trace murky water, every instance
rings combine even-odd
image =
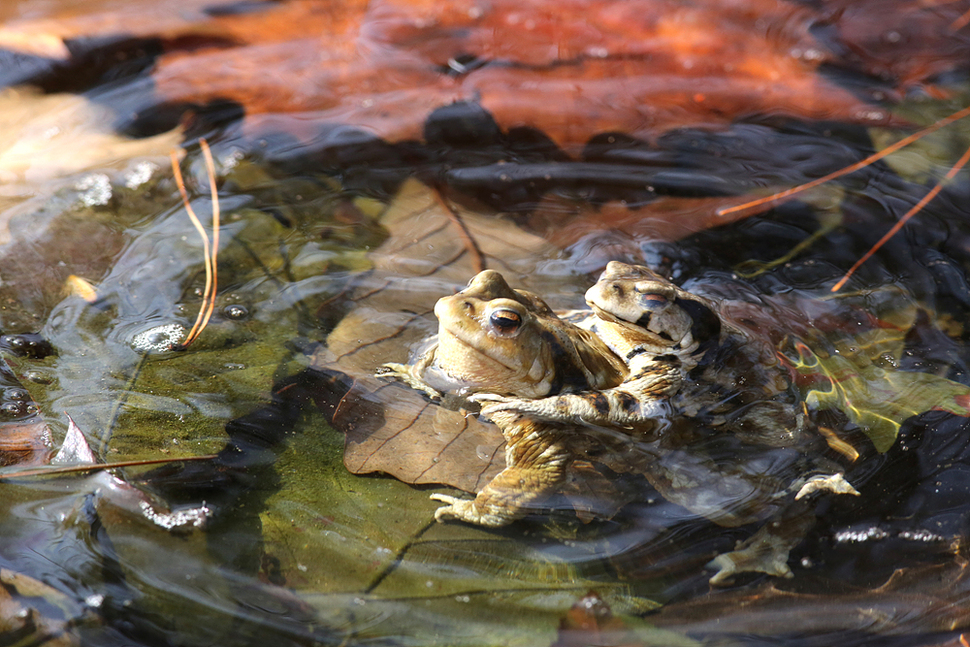
[[[596,130],[583,140],[571,127],[508,129],[496,104],[448,100],[407,128],[383,126],[371,107],[263,114],[240,123],[232,109],[210,105],[172,131],[172,58],[153,71],[137,62],[158,55],[139,40],[127,68],[95,55],[87,86],[70,86],[54,58],[7,52],[7,82],[36,81],[2,91],[0,111],[6,139],[0,147],[0,349],[3,521],[0,525],[0,578],[11,601],[3,632],[32,644],[164,645],[323,644],[496,645],[576,644],[556,635],[569,608],[594,590],[617,619],[601,644],[950,645],[969,624],[965,572],[970,463],[969,388],[970,179],[964,170],[834,296],[829,289],[947,171],[970,143],[970,125],[961,122],[895,155],[762,214],[720,225],[713,211],[752,191],[797,185],[857,161],[910,131],[837,120],[743,118],[626,135]],[[791,579],[744,573],[724,587],[711,587],[708,563],[763,527],[778,488],[761,485],[716,502],[723,510],[762,506],[742,524],[718,524],[692,507],[682,488],[660,486],[650,471],[632,469],[601,448],[615,441],[590,431],[588,489],[554,496],[526,518],[498,530],[435,521],[431,493],[479,489],[502,457],[497,429],[369,376],[384,361],[402,361],[437,325],[429,309],[486,265],[560,309],[583,308],[583,294],[609,260],[647,264],[687,289],[718,302],[723,315],[764,349],[765,361],[786,380],[780,390],[812,423],[813,448],[756,450],[681,420],[677,432],[695,440],[671,450],[643,439],[632,448],[687,480],[750,484],[754,476],[800,476],[809,458],[838,466],[862,496],[819,496],[790,554]],[[191,204],[207,225],[213,208],[197,135],[213,144],[223,216],[214,314],[198,341],[184,351],[170,348],[191,326],[203,302],[203,246],[181,203],[167,155],[180,141]],[[968,105],[966,71],[957,65],[939,80],[947,92],[919,93],[893,107],[893,119],[924,125]],[[170,463],[54,475],[13,476],[18,470],[79,460],[87,446],[101,462],[171,459]],[[362,88],[358,100],[404,102],[431,72],[401,68],[397,90]],[[19,2],[3,9],[9,27],[73,4]],[[258,14],[263,3],[240,3],[217,13],[187,1],[178,20]],[[449,79],[488,69],[485,46],[452,64]],[[368,34],[368,44],[401,47],[392,29]],[[77,447],[67,415],[87,440]]]

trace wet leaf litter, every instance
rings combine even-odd
[[[316,399],[323,407],[323,418],[333,418],[336,425],[357,425],[361,441],[357,447],[366,449],[362,454],[353,454],[355,441],[352,434],[347,446],[348,466],[358,465],[362,472],[378,464],[378,471],[399,470],[403,479],[417,480],[429,476],[461,480],[463,489],[474,490],[480,474],[488,474],[489,441],[473,440],[473,454],[462,453],[459,462],[429,460],[426,446],[413,445],[424,452],[408,456],[409,443],[393,444],[399,434],[375,438],[381,447],[395,448],[396,451],[374,452],[365,444],[372,436],[366,432],[380,428],[382,400],[368,398],[367,375],[352,363],[369,352],[357,348],[374,346],[375,358],[404,360],[408,349],[371,343],[374,339],[367,339],[383,328],[385,335],[403,339],[411,333],[416,341],[435,327],[429,311],[434,300],[460,286],[481,267],[481,262],[506,262],[502,270],[517,275],[522,284],[557,302],[556,308],[582,307],[582,294],[597,270],[610,257],[644,260],[678,275],[678,281],[694,281],[699,290],[704,285],[712,292],[728,298],[734,308],[757,307],[760,300],[772,304],[768,309],[783,323],[774,329],[784,331],[786,327],[804,334],[805,321],[853,346],[860,341],[845,321],[832,326],[831,316],[850,308],[844,301],[829,302],[818,310],[800,311],[810,316],[785,315],[786,302],[779,286],[793,286],[796,294],[804,298],[793,311],[796,313],[819,296],[816,283],[822,275],[834,282],[836,271],[845,271],[852,260],[859,258],[875,241],[865,226],[853,225],[852,216],[858,217],[859,211],[852,212],[854,196],[861,194],[850,182],[844,192],[847,217],[839,228],[823,234],[820,244],[823,248],[850,232],[860,242],[847,253],[826,255],[818,246],[803,248],[803,255],[772,266],[774,269],[766,275],[753,278],[748,289],[743,283],[735,283],[726,270],[732,263],[728,261],[737,252],[729,244],[711,245],[723,258],[691,259],[704,248],[704,233],[687,241],[681,247],[665,246],[650,240],[658,230],[674,231],[672,235],[663,235],[666,239],[701,230],[719,222],[710,216],[725,198],[680,198],[678,195],[658,199],[648,192],[621,195],[611,209],[589,209],[584,202],[592,195],[594,205],[606,194],[602,180],[605,173],[618,181],[610,185],[612,191],[629,177],[617,171],[630,170],[612,166],[604,158],[570,172],[561,166],[543,166],[544,161],[511,159],[512,164],[494,164],[489,158],[471,173],[461,168],[444,170],[445,185],[431,180],[443,167],[434,159],[422,171],[432,187],[404,184],[403,197],[416,196],[414,203],[404,202],[401,211],[416,219],[428,218],[432,228],[447,222],[446,227],[454,227],[455,215],[459,221],[476,221],[480,203],[469,208],[460,190],[456,194],[452,187],[460,187],[488,204],[508,204],[509,196],[521,192],[523,202],[539,205],[530,213],[528,209],[510,209],[504,220],[513,225],[496,238],[498,251],[491,251],[488,245],[476,244],[477,236],[470,235],[471,227],[453,230],[443,241],[433,238],[431,232],[415,225],[410,241],[397,241],[392,218],[388,219],[386,231],[381,231],[381,217],[369,218],[384,209],[372,201],[353,196],[332,196],[357,181],[349,175],[340,177],[345,183],[261,175],[260,165],[238,156],[238,150],[247,150],[252,144],[232,133],[232,126],[223,132],[223,160],[233,168],[225,175],[231,179],[222,189],[228,198],[236,198],[238,187],[245,186],[243,193],[259,196],[255,201],[229,206],[228,213],[244,214],[241,220],[262,225],[246,233],[246,227],[238,226],[227,245],[229,294],[215,311],[215,322],[200,338],[194,359],[218,350],[235,354],[231,362],[214,359],[212,366],[199,367],[196,381],[185,385],[186,389],[204,383],[219,373],[216,369],[228,369],[224,384],[219,384],[207,397],[195,397],[190,404],[223,422],[229,416],[233,423],[220,430],[221,421],[211,425],[208,437],[200,443],[197,429],[182,426],[187,410],[179,407],[179,397],[170,398],[156,396],[156,388],[144,387],[124,409],[124,414],[110,426],[112,436],[105,445],[123,454],[170,455],[183,451],[187,443],[195,443],[192,449],[202,455],[208,451],[221,455],[221,467],[229,468],[233,456],[245,456],[246,461],[273,465],[273,470],[197,471],[184,467],[181,472],[162,471],[150,474],[157,486],[167,493],[167,499],[193,502],[209,494],[186,492],[185,483],[193,483],[192,476],[203,476],[211,481],[213,476],[225,477],[227,483],[256,482],[256,489],[246,486],[223,501],[223,510],[249,510],[258,514],[240,515],[237,529],[246,528],[249,537],[263,536],[267,541],[268,550],[254,552],[228,542],[224,551],[236,563],[246,563],[249,570],[255,562],[259,580],[272,586],[295,586],[304,595],[315,596],[314,589],[340,581],[348,583],[346,597],[330,592],[315,598],[316,623],[324,620],[337,626],[371,626],[377,634],[393,635],[395,628],[408,627],[418,632],[436,626],[445,603],[454,607],[449,613],[467,618],[469,608],[476,609],[477,627],[493,630],[509,620],[508,607],[495,606],[502,597],[514,596],[512,607],[518,615],[514,625],[524,627],[544,626],[550,643],[555,639],[551,629],[557,625],[559,614],[584,595],[586,588],[597,586],[615,613],[641,613],[657,604],[641,596],[669,599],[669,592],[651,595],[654,584],[641,584],[636,591],[606,592],[604,581],[611,579],[594,562],[606,553],[614,563],[612,568],[629,580],[647,582],[658,573],[677,573],[679,576],[702,571],[705,548],[686,560],[673,558],[664,572],[663,557],[665,553],[663,533],[652,535],[642,526],[637,535],[647,541],[643,544],[623,544],[622,535],[610,535],[619,544],[604,552],[568,515],[548,520],[551,524],[547,529],[543,520],[532,521],[508,535],[469,533],[467,528],[437,525],[426,528],[426,518],[414,512],[433,509],[426,498],[428,491],[409,488],[391,479],[365,479],[352,476],[339,464],[343,437],[325,432],[317,413],[310,412],[305,403]],[[959,204],[960,175],[957,173],[955,186],[944,187],[936,208],[931,202],[924,216],[931,224],[903,234],[912,238],[891,240],[888,256],[877,254],[874,264],[861,270],[853,286],[864,292],[891,279],[889,277],[905,276],[913,297],[922,305],[910,324],[901,325],[887,339],[875,339],[875,345],[899,344],[890,354],[879,354],[874,360],[882,374],[859,364],[865,354],[853,356],[854,366],[864,373],[864,380],[849,377],[824,361],[830,350],[830,337],[811,337],[812,352],[820,359],[814,369],[799,363],[801,355],[788,353],[789,361],[797,366],[793,371],[813,388],[832,376],[831,382],[852,386],[853,392],[848,397],[817,401],[830,407],[812,407],[811,415],[821,416],[821,423],[840,434],[835,437],[862,455],[856,460],[860,466],[874,465],[869,439],[861,429],[853,430],[849,421],[848,433],[845,431],[847,406],[858,398],[857,392],[881,381],[891,383],[896,375],[933,375],[931,393],[939,394],[942,385],[964,381],[960,356],[961,334],[953,316],[960,313],[960,292],[956,289],[929,289],[927,276],[950,281],[959,274],[960,261],[951,261],[960,257],[958,236],[947,239],[936,233],[946,228],[934,225],[947,221],[953,203]],[[73,271],[74,276],[83,276],[96,294],[105,294],[100,307],[97,299],[91,302],[89,292],[75,288],[73,310],[61,306],[60,296],[44,302],[59,326],[87,321],[79,315],[82,300],[86,307],[109,308],[101,321],[109,321],[120,303],[131,307],[123,320],[124,335],[119,334],[116,339],[143,338],[150,342],[159,341],[161,353],[150,357],[153,370],[164,372],[177,384],[188,371],[188,366],[178,366],[178,357],[164,351],[165,339],[160,330],[176,319],[180,327],[194,316],[198,305],[194,297],[188,297],[192,307],[176,306],[172,317],[171,306],[164,306],[164,299],[137,289],[138,297],[126,305],[117,295],[133,287],[147,285],[147,281],[131,282],[139,277],[131,268],[138,267],[150,247],[174,232],[156,230],[153,238],[125,238],[132,230],[124,230],[116,240],[125,240],[125,265],[116,271]],[[92,420],[96,407],[88,401],[92,375],[109,375],[109,381],[118,372],[97,367],[102,357],[86,361],[81,353],[63,352],[69,343],[98,340],[97,325],[83,326],[73,340],[67,339],[60,327],[52,326],[58,355],[29,362],[20,361],[22,379],[31,371],[39,387],[30,386],[32,394],[38,393],[36,401],[57,432],[59,411],[49,408],[43,397],[47,391],[57,393],[62,380],[58,367],[81,366],[73,387],[78,396],[63,401],[88,414],[89,419],[81,424],[96,435],[104,429],[103,420]],[[276,322],[280,315],[287,321],[287,308],[301,308],[289,332],[281,335],[274,352],[291,359],[278,361],[275,369],[255,375],[245,388],[231,378],[234,371],[246,372],[251,365],[236,352],[255,339],[264,340],[264,331],[256,323]],[[709,232],[711,236],[763,231],[773,222],[776,228],[772,236],[762,237],[764,244],[756,248],[767,259],[782,258],[795,244],[785,245],[781,240],[803,237],[815,222],[811,216],[800,225],[792,211],[782,210],[768,219],[755,218],[730,232]],[[939,422],[938,412],[922,413],[893,432],[898,439],[883,455],[876,453],[876,461],[901,461],[903,449],[925,458]],[[663,153],[651,159],[653,150],[630,144],[622,154],[639,160],[655,159],[661,164],[675,164],[685,150],[715,150],[727,140],[694,131],[666,141],[658,149]],[[312,3],[256,3],[252,7],[233,7],[232,10],[194,12],[199,7],[187,5],[177,20],[208,21],[208,27],[231,22],[240,16],[249,16],[235,24],[241,25],[264,9],[305,16]],[[406,120],[403,132],[417,132],[414,123],[431,123],[433,125],[418,136],[437,145],[453,146],[460,150],[458,157],[468,154],[468,145],[460,139],[441,137],[465,122],[475,110],[443,111],[435,115],[436,120],[420,116]],[[148,443],[135,442],[127,433],[128,423],[144,411],[144,419],[157,426],[157,419],[151,412],[154,408],[174,414],[161,427],[177,430],[178,443],[159,443],[148,433]],[[842,42],[847,24],[865,14],[856,13],[856,6],[822,19],[811,15],[815,31],[809,44]],[[860,64],[871,72],[875,69],[904,85],[932,74],[928,68],[909,61],[919,61],[919,57],[908,57],[905,63],[873,58]],[[591,216],[578,223],[570,236],[563,236],[559,245],[570,245],[566,251],[540,245],[535,252],[528,247],[533,231],[546,232],[556,229],[556,217],[580,212],[581,216]],[[424,268],[454,266],[467,269],[464,276],[430,273],[419,297],[404,287],[393,286],[394,276],[410,276],[407,266],[418,265]],[[447,73],[476,84],[487,81],[480,73],[473,81],[470,74],[480,69],[489,74],[497,71],[480,51],[477,57],[462,54],[449,59]],[[628,228],[626,236],[610,234],[610,224],[628,211],[652,217],[649,209],[641,209],[653,201],[668,205],[667,215],[657,216],[656,225]],[[482,131],[473,131],[472,147],[513,141],[511,123],[529,113],[527,104],[524,110],[503,113],[485,98],[489,109],[495,113],[499,127],[491,139],[475,139]],[[845,553],[848,540],[841,537],[876,537],[888,533],[900,540],[911,530],[891,530],[885,520],[872,522],[872,527],[840,529],[835,521],[830,535]],[[901,196],[901,187],[886,181],[881,172],[865,173],[860,183],[871,182],[886,196],[888,217],[877,219],[880,224],[902,214],[892,202]],[[352,545],[362,551],[354,559],[341,563],[348,566],[338,578],[331,578],[314,555],[331,555],[335,561],[342,560],[340,546]],[[320,240],[310,233],[312,219],[301,217],[301,209],[292,210],[290,202],[303,202],[305,199],[332,216],[320,231]],[[560,147],[576,151],[576,142],[585,143],[585,136],[544,122],[542,126]],[[644,173],[654,190],[677,193],[686,185],[674,173]],[[433,260],[431,248],[462,241],[450,249],[449,263],[421,261],[414,242],[433,244],[426,251]],[[191,181],[200,214],[210,206],[203,196],[207,193],[199,157],[192,151],[196,179]],[[919,29],[937,29],[933,25],[949,26],[963,15],[960,6],[946,5],[931,18],[940,22],[922,24]],[[42,54],[70,68],[72,53],[56,47],[59,36],[34,41],[34,47],[47,42],[47,49]],[[949,59],[945,55],[936,64],[947,68],[948,62],[961,60],[959,41],[949,37],[924,38],[920,42],[935,46],[944,42],[944,51],[955,42],[957,48],[952,50]],[[244,263],[238,259],[247,256],[259,258],[260,270],[281,279],[271,285],[261,282],[257,272],[239,273]],[[377,182],[384,196],[396,194],[400,172],[392,169]],[[245,126],[272,123],[278,114],[269,107],[264,120],[254,114],[263,109],[251,104]],[[129,611],[129,617],[141,618],[141,631],[152,631],[149,612],[153,605],[136,605],[137,614]],[[329,242],[344,236],[346,240],[354,239],[354,231],[365,241],[356,251],[345,250]],[[321,371],[329,383],[322,391],[315,388],[303,395],[300,380],[319,378]],[[95,202],[104,181],[99,179],[82,184],[78,190]],[[870,600],[889,600],[894,593],[906,587],[869,588]],[[234,411],[228,401],[245,391],[251,412]],[[225,622],[219,621],[220,615],[212,614],[211,635],[232,635]],[[693,176],[705,192],[719,185],[718,178],[698,173]],[[419,612],[420,606],[402,601],[415,598],[415,590],[426,594],[417,597],[438,607],[435,611]],[[623,625],[635,628],[640,641],[651,641],[649,630],[634,620],[624,620]],[[931,471],[922,478],[939,480],[945,484],[956,483],[956,476]],[[563,188],[584,174],[590,178],[589,184],[574,192]],[[261,439],[260,434],[269,430],[304,429],[297,438],[282,436],[276,431]],[[344,111],[348,123],[369,123],[367,114]],[[193,244],[184,256],[199,271],[198,244]],[[120,561],[128,566],[139,562],[135,552],[123,548]],[[264,141],[273,156],[290,146],[271,139]],[[303,618],[292,600],[285,601],[282,596],[276,600],[294,616]],[[129,545],[122,526],[117,524],[111,527],[112,538],[122,539],[122,546]],[[553,582],[538,596],[528,593],[537,581]],[[349,383],[339,370],[342,365],[352,377],[360,377],[346,398]],[[388,167],[402,160],[401,148],[384,149],[391,153],[384,160],[395,160]],[[606,614],[591,597],[586,607],[606,621]],[[173,187],[162,185],[170,207],[178,203]],[[308,640],[313,633],[291,629],[289,634],[294,640]],[[158,274],[184,286],[186,273]],[[887,44],[867,41],[867,52],[886,51]],[[959,451],[937,465],[948,464],[958,468],[961,463]],[[170,62],[185,52],[164,61],[158,69],[158,79],[164,79]],[[199,566],[196,574],[209,568],[200,552],[198,560],[188,559],[188,563]],[[689,526],[680,527],[689,535],[703,539],[704,530]],[[246,254],[234,256],[235,241],[247,240]],[[824,627],[824,617],[803,624],[807,631]],[[484,592],[476,586],[487,572],[495,574]],[[187,300],[185,290],[166,297],[169,304]],[[284,254],[275,257],[269,249],[285,249],[288,253],[301,247],[295,259]],[[308,372],[299,372],[303,353],[312,357]],[[929,399],[909,410],[918,413],[935,406]],[[394,18],[388,24],[394,25],[400,8],[378,7]],[[434,102],[440,100],[440,95],[430,92],[428,114],[435,114]],[[933,540],[926,544],[935,558],[945,561]],[[143,327],[134,315],[148,313],[152,326]],[[469,575],[467,585],[457,579],[449,581],[446,573]],[[916,626],[944,628],[959,626],[959,618],[952,618],[956,625],[928,625],[925,620]],[[226,50],[204,52],[215,57],[230,53],[226,43],[217,46]],[[104,29],[104,22],[87,23],[89,33]],[[908,571],[917,581],[929,572],[917,568]],[[245,595],[224,593],[227,598],[246,604]],[[326,465],[312,458],[321,451],[331,459]],[[331,345],[345,352],[327,356],[324,346]],[[519,254],[526,258],[537,252],[540,262],[519,261]],[[390,125],[390,129],[380,131],[392,142],[398,141],[390,134],[397,124]],[[330,27],[351,25],[328,16]],[[679,226],[685,212],[689,220],[704,224]],[[253,623],[272,632],[268,620],[260,619]],[[911,31],[898,32],[897,41],[911,39]],[[151,33],[171,28],[160,23],[151,25]],[[142,243],[142,252],[132,253],[126,241],[134,240],[133,249]],[[160,556],[167,555],[162,539],[156,539]],[[868,106],[856,98],[846,102],[846,106]],[[358,301],[369,310],[356,319]],[[274,195],[267,187],[278,182],[283,188]],[[942,500],[927,492],[928,500],[941,507]],[[411,143],[404,146],[404,157],[414,155]],[[193,278],[192,285],[202,292],[202,278]],[[197,89],[190,89],[185,96],[204,97]],[[954,151],[945,157],[952,163],[962,151]],[[363,496],[363,490],[373,488],[374,500]],[[402,412],[419,407],[415,402],[402,406]],[[329,153],[323,156],[324,166],[334,163]],[[504,8],[486,20],[508,15]],[[418,145],[419,166],[427,161]],[[796,607],[803,602],[797,596],[788,598]],[[185,22],[176,25],[170,34],[185,29]],[[509,573],[515,574],[513,590],[509,590]],[[920,256],[924,250],[938,252],[938,256]],[[655,553],[650,550],[650,536],[656,538]],[[280,376],[299,375],[297,380],[280,380]],[[467,469],[467,460],[474,455],[474,469]],[[243,239],[232,238],[240,228],[244,231]],[[902,201],[918,193],[913,186]],[[445,84],[435,72],[427,77]],[[354,6],[346,5],[346,16],[354,13]],[[913,255],[913,263],[895,261]],[[947,396],[959,403],[959,391]],[[298,494],[319,488],[322,494]],[[460,642],[458,635],[450,635],[449,643]],[[652,638],[669,644],[670,636]],[[466,425],[478,424],[474,418],[465,418]],[[176,51],[180,46],[177,38],[170,39]],[[401,307],[405,317],[395,314],[394,307]],[[695,124],[710,117],[691,117]],[[782,339],[770,338],[770,344],[782,344]],[[743,613],[734,616],[742,628]],[[786,133],[787,142],[795,141],[793,133]],[[58,378],[50,384],[42,386],[52,375]],[[137,580],[138,567],[128,569]],[[300,427],[301,416],[312,422]],[[511,641],[517,637],[514,629],[507,635]],[[346,506],[333,506],[334,501],[346,501]],[[942,178],[947,172],[943,169],[933,175]],[[632,200],[640,211],[626,207]],[[306,325],[315,318],[326,323]],[[204,117],[194,124],[207,127]],[[752,185],[745,185],[737,193],[747,192]],[[956,417],[942,418],[951,426]],[[461,438],[443,441],[453,446]],[[193,575],[189,567],[178,575]],[[958,599],[959,593],[955,588],[949,594]],[[828,168],[837,167],[854,160],[846,160]],[[394,258],[391,261],[382,260],[384,253]],[[617,123],[614,116],[606,118],[608,123]],[[81,383],[81,375],[89,379],[86,385]],[[224,20],[211,20],[214,16],[228,17]],[[938,526],[936,536],[946,535]],[[874,578],[882,571],[873,567]],[[395,35],[389,40],[398,48]],[[782,39],[785,48],[793,41]],[[360,106],[367,113],[366,99]],[[266,32],[284,35],[284,30]],[[277,489],[274,480],[285,484]],[[102,380],[100,386],[114,387]],[[495,609],[494,616],[483,609]],[[155,627],[156,634],[167,629]],[[402,34],[408,36],[409,28],[404,28]],[[254,205],[259,214],[248,210]],[[305,232],[308,243],[300,240]],[[316,141],[311,135],[303,141]],[[676,515],[676,509],[663,509]],[[231,534],[217,536],[228,540]],[[383,357],[385,350],[394,357]],[[851,518],[848,511],[840,518]],[[15,332],[16,328],[7,328],[5,332]],[[918,11],[910,16],[923,17]],[[551,552],[546,544],[557,547]],[[447,16],[438,25],[447,24]],[[309,213],[313,208],[306,208],[302,213]],[[29,323],[22,330],[32,330]],[[937,333],[947,331],[942,339]],[[216,397],[220,390],[226,397]],[[128,45],[119,43],[125,52]],[[462,265],[466,257],[472,262]],[[492,218],[488,209],[481,210]],[[440,443],[446,436],[434,439]],[[558,558],[549,561],[551,553]],[[646,514],[637,519],[650,519]],[[448,54],[446,47],[439,53]],[[269,595],[268,589],[259,594]],[[540,200],[539,195],[550,192]],[[832,263],[832,271],[825,264]],[[863,606],[867,599],[861,596]]]

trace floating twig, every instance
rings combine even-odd
[[[127,467],[145,466],[178,462],[186,462],[212,460],[218,456],[216,454],[206,455],[169,458],[149,459],[122,461],[111,463],[93,463],[50,468],[40,468],[0,474],[0,480],[28,477],[66,474],[105,470]]]
[[[860,161],[817,179],[784,191],[738,205],[717,210],[717,215],[722,216],[747,210],[774,204],[788,199],[797,194],[853,172],[869,165],[918,140],[944,127],[970,115],[970,105],[907,137]]]
[[[890,230],[859,259],[831,289],[832,293],[838,291],[848,280],[860,266],[864,263],[904,226],[909,219],[924,208],[942,189],[945,182],[953,178],[970,160],[970,146],[941,181],[937,184],[905,214],[899,220]]]

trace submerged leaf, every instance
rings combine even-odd
[[[373,378],[375,370],[387,361],[407,362],[409,351],[438,331],[432,310],[437,299],[461,287],[485,265],[500,271],[515,285],[520,287],[555,250],[538,237],[525,232],[501,216],[490,217],[464,210],[452,212],[426,186],[413,182],[405,185],[381,219],[390,236],[373,254],[376,270],[361,277],[351,298],[352,310],[328,336],[327,349],[314,356],[315,368],[339,371],[355,380],[349,394],[344,396],[334,412],[333,423],[347,434],[345,465],[354,473],[384,472],[409,483],[440,483],[475,492],[504,465],[503,438],[497,428],[431,402],[410,387]]]
[[[38,407],[16,376],[14,367],[5,359],[0,359],[0,388],[5,398],[0,411],[6,420],[0,419],[0,467],[16,466],[42,465],[48,461],[51,455],[51,436],[49,428],[37,412]],[[29,342],[25,336],[5,336],[8,348],[17,347],[29,352]],[[11,358],[12,363],[16,364],[16,358]]]
[[[798,358],[789,360],[797,373],[807,405],[817,409],[837,408],[853,422],[861,427],[879,452],[886,452],[894,443],[902,423],[908,418],[933,409],[937,409],[963,416],[970,416],[970,387],[933,374],[886,369],[873,364],[863,365],[840,355],[822,357],[803,343],[797,343]]]

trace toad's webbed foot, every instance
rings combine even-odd
[[[713,586],[722,586],[729,585],[737,574],[752,572],[759,572],[774,576],[789,578],[793,575],[787,563],[790,547],[770,536],[758,537],[759,541],[749,542],[733,551],[719,555],[706,566],[717,571],[708,581]]]
[[[562,441],[562,430],[527,420],[515,420],[501,425],[506,439],[506,467],[479,491],[473,501],[435,493],[432,498],[449,504],[436,510],[435,517],[438,521],[454,519],[489,527],[503,526],[535,510],[535,503],[557,489],[565,480],[567,466],[573,458]]]
[[[809,478],[801,487],[795,497],[796,501],[817,491],[828,491],[837,494],[850,494],[856,496],[860,496],[860,494],[844,477],[842,473],[827,475],[820,475]]]
[[[400,381],[406,384],[413,389],[424,392],[433,400],[441,400],[443,393],[431,386],[415,375],[413,366],[405,364],[395,363],[385,363],[378,368],[375,372],[375,377],[392,379]]]
[[[802,501],[795,504],[780,517],[773,519],[760,528],[753,536],[735,546],[735,550],[719,555],[708,564],[708,568],[717,569],[716,573],[708,580],[712,586],[724,586],[730,584],[735,575],[746,573],[764,573],[769,575],[788,578],[793,576],[787,562],[791,549],[798,545],[815,523],[815,516],[810,507]]]
[[[449,504],[436,509],[435,516],[436,521],[457,520],[488,527],[500,527],[508,524],[521,515],[516,508],[499,505],[479,505],[477,499],[463,499],[443,494],[433,494],[429,498]]]

